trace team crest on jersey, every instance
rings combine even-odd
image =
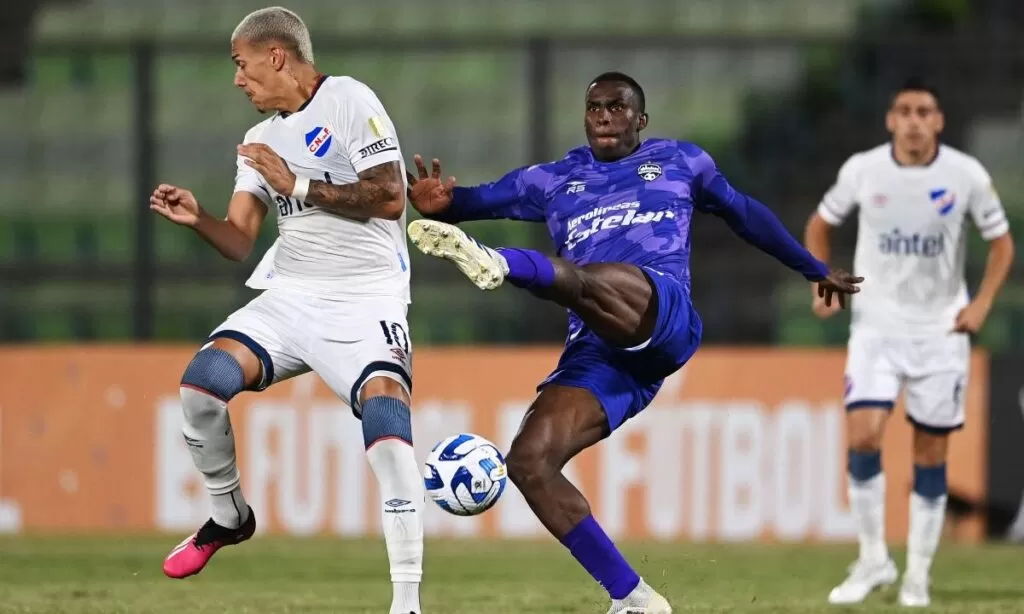
[[[638,175],[646,181],[653,181],[662,175],[662,170],[660,165],[652,163],[645,163],[638,168],[637,171]]]
[[[940,216],[944,216],[950,213],[956,207],[956,194],[944,188],[940,188],[931,191],[929,195],[932,202]]]
[[[311,131],[305,134],[305,142],[309,152],[317,157],[324,157],[328,151],[332,143],[333,137],[329,127],[314,127]]]

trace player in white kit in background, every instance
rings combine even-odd
[[[911,493],[907,561],[899,596],[902,606],[929,606],[929,573],[943,527],[947,494],[946,463],[948,435],[963,426],[965,397],[970,361],[970,335],[981,329],[1013,261],[1013,243],[1005,213],[986,170],[975,158],[938,142],[945,121],[935,90],[914,79],[897,92],[885,120],[892,142],[852,156],[840,169],[837,180],[806,225],[806,248],[824,262],[830,261],[829,229],[842,223],[857,206],[859,210],[854,273],[865,278],[860,293],[853,300],[844,397],[847,413],[849,502],[859,535],[859,556],[846,580],[830,592],[829,601],[835,604],[861,603],[873,589],[896,582],[898,573],[887,549],[885,534],[885,483],[880,454],[885,425],[901,389],[906,393],[906,416],[913,426],[913,489]],[[967,224],[970,220],[989,245],[987,264],[977,294],[970,298],[964,275]],[[820,318],[834,315],[837,306],[827,307],[814,293],[813,310]]]
[[[308,30],[296,14],[278,7],[259,10],[244,18],[231,38],[232,57],[237,66],[235,81],[261,113],[275,113],[249,131],[238,150],[236,184],[224,221],[207,214],[187,190],[167,184],[156,188],[150,208],[172,221],[190,227],[228,259],[242,261],[249,255],[268,209],[277,212],[279,236],[247,283],[263,292],[217,328],[186,369],[181,384],[185,439],[212,498],[213,518],[169,554],[163,568],[169,577],[183,578],[200,572],[218,548],[244,541],[255,533],[255,516],[243,497],[226,402],[243,390],[259,390],[312,369],[361,419],[368,460],[380,484],[382,524],[394,586],[391,614],[420,614],[419,587],[422,571],[424,489],[413,452],[410,416],[411,352],[407,323],[410,277],[405,232],[405,170],[394,126],[374,92],[353,78],[321,76],[314,67]]]

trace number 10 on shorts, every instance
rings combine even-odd
[[[410,344],[408,334],[402,325],[398,323],[381,320],[379,324],[383,333],[385,341],[388,345],[401,350],[407,355],[410,349]]]

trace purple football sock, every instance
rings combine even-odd
[[[513,248],[499,248],[495,250],[506,259],[509,269],[506,279],[515,286],[527,289],[537,289],[550,287],[554,283],[555,275],[554,265],[543,253],[534,250]]]
[[[607,535],[592,516],[587,516],[560,540],[570,551],[576,559],[602,587],[607,590],[612,599],[625,599],[638,585],[641,579],[624,558]]]

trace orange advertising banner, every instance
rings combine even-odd
[[[730,541],[850,541],[856,537],[845,499],[845,443],[841,400],[844,356],[841,350],[706,349],[667,383],[653,405],[611,437],[569,464],[566,474],[586,494],[603,526],[616,537],[643,539]],[[178,380],[193,351],[190,347],[0,348],[0,531],[104,531],[120,529],[192,532],[209,516],[207,498],[182,438]],[[262,393],[243,393],[230,404],[246,498],[258,513],[262,531],[300,535],[324,533],[356,537],[379,532],[379,505],[374,479],[365,459],[360,426],[349,410],[315,375],[281,383]],[[414,433],[419,460],[440,439],[459,432],[480,433],[506,450],[539,382],[555,364],[559,349],[427,349],[418,350],[414,358]],[[978,501],[986,494],[987,358],[979,352],[974,355],[967,401],[967,428],[952,437],[949,483],[952,491]],[[475,518],[453,517],[428,504],[427,528],[429,535],[528,538],[545,535],[516,490],[510,487],[494,509]],[[911,478],[910,429],[898,406],[885,441],[884,458],[888,487],[888,535],[891,542],[905,540]],[[958,524],[956,538],[971,541],[984,538],[982,519]]]

